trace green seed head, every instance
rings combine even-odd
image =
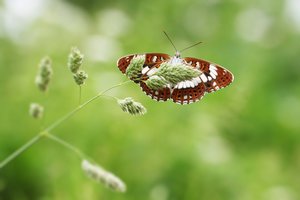
[[[124,182],[118,177],[113,174],[112,173],[105,170],[99,166],[93,164],[86,160],[83,160],[82,163],[82,168],[84,172],[85,172],[87,176],[96,181],[103,184],[110,189],[117,192],[125,192],[126,190],[126,186]]]
[[[81,70],[79,71],[76,72],[78,73],[73,74],[73,77],[77,85],[81,85],[85,83],[85,81],[88,77],[88,75],[85,71]]]
[[[68,67],[72,73],[76,73],[80,68],[83,62],[84,55],[83,54],[82,55],[80,51],[77,47],[73,47],[72,49],[71,47],[71,51],[68,58]]]
[[[171,64],[167,62],[168,63],[162,63],[160,67],[156,73],[155,74],[155,75],[160,76],[167,80],[170,83],[174,85],[182,81],[189,80],[194,79],[192,78],[198,77],[201,73],[200,71],[192,67],[182,64]]]
[[[38,74],[37,74],[35,79],[35,83],[40,90],[44,92],[48,89],[48,86],[52,77],[53,71],[51,65],[51,61],[49,57],[44,57],[41,61],[39,65],[39,69]]]
[[[145,81],[146,85],[151,89],[154,90],[158,90],[163,88],[169,83],[166,79],[161,76],[153,75],[154,76],[150,76],[148,80]]]
[[[138,78],[141,73],[143,65],[144,65],[145,61],[145,55],[137,55],[133,57],[129,65],[126,70],[126,76],[130,78],[130,79],[134,79]]]
[[[31,103],[30,105],[29,112],[30,116],[31,116],[36,119],[39,119],[43,117],[44,107],[37,103]]]
[[[118,103],[121,108],[123,111],[132,115],[144,115],[147,111],[145,107],[140,103],[139,102],[135,102],[131,97],[127,97],[127,98],[120,100],[118,100]]]

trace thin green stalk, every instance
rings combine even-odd
[[[56,121],[49,126],[44,130],[47,132],[49,132],[55,128],[59,125],[64,121],[70,118],[71,117],[84,107],[90,103],[97,99],[105,93],[115,88],[125,84],[131,81],[125,81],[125,82],[115,85],[99,93],[95,96],[83,103],[73,110]]]
[[[44,133],[48,133],[62,123],[70,118],[84,107],[90,103],[97,99],[105,93],[115,88],[123,85],[131,81],[125,81],[125,82],[115,85],[99,93],[90,99],[83,103],[73,110],[57,120],[42,131],[39,133],[25,144],[18,149],[0,163],[0,169],[2,168],[10,162],[34,144],[41,138],[46,135],[48,135]]]
[[[0,169],[4,167],[7,164],[18,156],[26,150],[35,143],[40,140],[42,136],[43,135],[39,134],[37,135],[31,139],[26,143],[19,148],[9,156],[0,163]]]
[[[64,140],[48,132],[43,132],[44,136],[60,144],[68,149],[69,149],[78,155],[82,160],[88,157],[76,147],[72,145]]]
[[[79,86],[79,106],[81,104],[82,90],[82,88],[80,84]]]

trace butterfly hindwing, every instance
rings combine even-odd
[[[140,84],[141,89],[150,97],[155,100],[160,101],[166,101],[170,98],[171,94],[171,91],[169,87],[166,87],[159,90],[153,90],[149,88],[146,84],[147,83],[145,83],[141,81]]]
[[[173,102],[181,104],[188,104],[199,101],[204,95],[206,90],[205,86],[203,82],[200,82],[200,83],[193,85],[189,84],[188,87],[182,88],[175,87],[173,90],[171,98],[172,98]],[[188,83],[186,82],[192,82],[190,81],[185,81],[187,85]]]

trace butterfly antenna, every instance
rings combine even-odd
[[[168,35],[165,31],[163,31],[166,36],[174,48],[177,53],[178,51],[174,44]]]
[[[204,42],[198,42],[194,44],[179,51],[182,52],[193,47],[202,43]]]

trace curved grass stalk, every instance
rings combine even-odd
[[[43,130],[40,132],[26,143],[19,148],[10,155],[0,163],[0,169],[7,165],[7,164],[13,160],[25,151],[42,138],[47,136],[47,137],[60,143],[72,150],[78,155],[82,156],[84,155],[72,146],[72,148],[70,144],[66,143],[63,144],[62,140],[58,141],[58,138],[49,133],[49,132],[58,126],[62,123],[70,118],[83,108],[89,104],[105,94],[107,92],[115,88],[123,85],[131,81],[129,80],[124,82],[123,82],[113,86],[99,93],[93,97],[81,104],[73,110],[60,118],[51,124]]]

